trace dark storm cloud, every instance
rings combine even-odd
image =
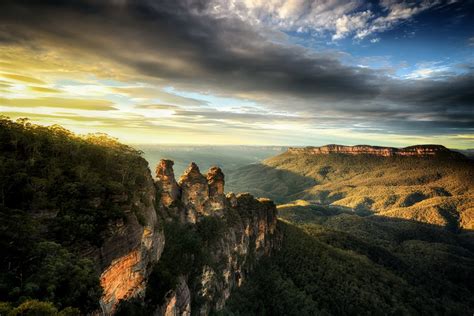
[[[314,52],[302,47],[282,43],[281,34],[266,30],[257,30],[235,18],[217,18],[208,14],[207,1],[179,0],[150,1],[145,0],[87,1],[58,1],[3,1],[0,5],[0,42],[11,43],[15,37],[24,42],[30,41],[38,45],[57,45],[97,55],[134,68],[142,74],[150,77],[163,79],[178,89],[194,91],[207,91],[214,94],[253,97],[270,107],[289,112],[296,111],[314,117],[327,115],[342,121],[355,122],[362,120],[386,130],[414,130],[418,133],[465,131],[472,131],[474,127],[473,95],[474,73],[471,66],[463,74],[444,77],[440,80],[428,79],[407,81],[393,78],[383,71],[344,65],[334,56]]]

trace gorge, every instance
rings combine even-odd
[[[380,314],[462,314],[473,307],[474,244],[472,240],[474,171],[472,161],[439,146],[415,146],[418,154],[386,156],[365,148],[350,152],[343,145],[321,150],[293,149],[255,164],[224,172],[216,166],[204,173],[192,162],[179,178],[175,176],[173,160],[161,159],[156,166],[154,178],[142,153],[102,134],[78,136],[59,126],[44,127],[22,120],[15,122],[2,118],[0,124],[0,241],[3,255],[0,259],[0,313],[15,316],[28,312],[44,311],[44,315],[167,315],[312,315],[317,314],[348,315],[365,313]]]

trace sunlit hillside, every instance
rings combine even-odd
[[[262,164],[247,166],[234,171],[229,176],[228,189],[236,191],[248,191],[259,196],[266,196],[280,203],[284,203],[299,199],[321,204],[337,205],[351,208],[360,213],[368,215],[373,213],[393,217],[409,219],[445,226],[455,231],[459,228],[474,229],[474,162],[466,159],[453,159],[417,157],[380,157],[368,155],[353,156],[340,154],[318,155],[285,153],[265,160]]]
[[[474,281],[474,244],[468,235],[455,234],[435,225],[381,216],[361,216],[340,208],[315,206],[300,202],[280,206],[278,210],[281,220],[279,224],[283,235],[281,250],[274,256],[260,265],[249,282],[231,296],[223,315],[367,315],[467,315],[474,306],[472,294]]]

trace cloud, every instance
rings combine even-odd
[[[425,77],[415,80],[394,78],[388,71],[344,65],[338,58],[338,54],[319,52],[286,42],[278,29],[312,28],[317,32],[325,32],[329,28],[335,36],[342,38],[352,35],[362,37],[388,29],[396,24],[436,5],[434,1],[406,2],[383,1],[380,13],[357,2],[331,0],[315,2],[311,1],[203,1],[194,0],[158,1],[135,0],[121,2],[119,7],[115,1],[43,1],[40,6],[36,1],[5,1],[0,12],[0,27],[10,31],[40,51],[54,50],[58,46],[71,61],[76,55],[99,64],[103,61],[127,72],[127,77],[148,84],[141,87],[119,87],[111,89],[113,93],[140,100],[138,108],[171,106],[196,107],[195,112],[188,109],[176,112],[173,122],[188,123],[193,121],[197,124],[238,123],[250,128],[252,121],[267,125],[284,120],[285,116],[274,113],[292,113],[288,120],[320,128],[341,128],[399,134],[472,133],[474,124],[472,106],[474,99],[472,91],[474,71],[470,68],[461,74],[451,74],[437,78]],[[256,103],[266,110],[260,115],[227,111],[210,111],[201,108],[209,107],[208,102],[181,96],[165,91],[163,87],[172,87],[176,90],[236,98]],[[105,108],[113,109],[113,104],[104,104]],[[268,29],[267,25],[277,25],[276,29]],[[26,2],[30,10],[23,9]]]
[[[53,108],[74,109],[83,110],[106,111],[116,110],[112,102],[104,100],[71,99],[64,98],[44,97],[31,99],[21,98],[0,98],[0,106],[15,107],[15,108],[24,107],[44,107]]]
[[[374,19],[369,23],[357,29],[356,36],[354,37],[361,39],[366,37],[371,34],[385,31],[393,27],[399,23],[410,19],[416,15],[433,7],[441,4],[441,0],[425,0],[417,2],[413,2],[392,0],[382,0],[380,4],[383,9],[383,11],[388,13],[385,15],[381,15]]]
[[[333,40],[335,40],[343,38],[357,30],[361,30],[361,29],[365,28],[369,21],[373,17],[373,13],[369,10],[361,12],[350,15],[344,15],[336,20],[335,28],[336,30],[335,34],[332,37]]]
[[[165,104],[142,104],[135,106],[135,108],[140,109],[163,110],[171,110],[180,109],[180,107],[175,105]]]
[[[60,90],[51,88],[41,87],[34,86],[30,86],[29,89],[35,92],[46,93],[59,93],[62,91]]]
[[[435,0],[412,1],[382,0],[376,4],[368,1],[320,0],[268,0],[246,1],[224,0],[211,0],[208,11],[212,14],[220,17],[236,17],[255,26],[263,25],[285,31],[289,31],[325,33],[330,33],[333,40],[338,40],[351,35],[358,39],[365,38],[371,34],[385,31],[400,23],[408,20],[416,15],[433,7],[452,4],[457,1]]]
[[[39,84],[45,84],[45,82],[41,80],[27,76],[19,75],[18,74],[0,73],[0,76],[4,78],[11,79],[17,81],[28,83]]]
[[[114,92],[127,95],[134,98],[153,99],[158,99],[160,102],[167,103],[174,105],[189,106],[193,107],[207,105],[205,101],[181,96],[171,93],[165,91],[161,88],[153,87],[121,87],[112,89]]]

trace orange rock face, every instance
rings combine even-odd
[[[135,295],[137,291],[143,290],[144,284],[144,274],[139,270],[134,269],[140,264],[141,256],[139,250],[134,250],[128,254],[114,261],[107,270],[102,273],[100,281],[104,291],[104,295],[102,299],[103,304],[111,306],[110,310],[113,312],[118,301],[129,297]]]
[[[104,292],[100,302],[103,315],[113,315],[120,300],[138,296],[144,292],[146,285],[146,279],[150,271],[150,263],[158,261],[164,246],[164,237],[160,231],[157,231],[150,227],[144,227],[143,230],[140,244],[135,248],[112,261],[108,267],[101,273],[100,281]]]

